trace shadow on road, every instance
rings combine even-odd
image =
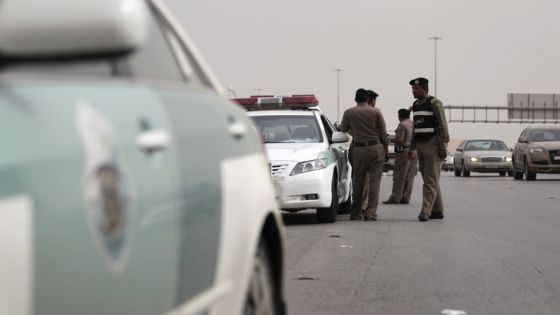
[[[314,212],[309,212],[305,211],[307,212],[290,213],[286,212],[282,214],[285,225],[302,225],[317,224],[316,215],[317,214],[313,211]]]

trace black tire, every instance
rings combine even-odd
[[[503,177],[506,176],[506,172],[499,172],[499,176]]]
[[[338,206],[337,214],[346,214],[350,213],[352,204],[351,191],[350,194],[347,200]]]
[[[524,164],[524,171],[525,179],[528,181],[532,181],[536,180],[536,173],[529,170],[527,161],[525,159]]]
[[[470,177],[470,171],[466,170],[464,166],[464,161],[462,164],[462,173],[463,177]]]
[[[515,176],[514,175],[514,171],[508,171],[507,173],[509,177]]]
[[[267,244],[262,238],[258,245],[257,251],[253,261],[253,265],[245,305],[244,314],[248,315],[259,314],[269,314],[274,315],[283,313],[280,293],[277,288],[279,287],[275,280],[274,273]]]
[[[337,214],[338,210],[338,198],[337,187],[336,172],[333,177],[331,192],[332,197],[331,199],[331,203],[330,207],[326,208],[318,208],[316,216],[318,223],[331,223],[336,221]]]
[[[524,175],[522,171],[519,171],[516,167],[516,161],[514,160],[512,160],[512,162],[513,172],[512,170],[514,180],[522,180]]]

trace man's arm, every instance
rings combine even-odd
[[[377,121],[377,125],[380,141],[383,145],[385,152],[385,161],[388,161],[389,157],[389,153],[388,146],[389,141],[388,139],[385,121],[381,111],[377,112],[379,113]]]
[[[399,124],[395,132],[395,138],[394,140],[395,144],[399,145],[403,145],[404,144],[405,134],[405,128],[400,124]]]
[[[434,110],[434,114],[439,126],[439,131],[438,136],[440,145],[446,148],[449,141],[449,136],[448,127],[445,115],[444,107],[442,102],[435,98],[432,101],[432,105]]]
[[[343,116],[340,124],[337,128],[338,130],[343,132],[347,132],[350,130],[350,126],[348,121],[349,121],[347,112],[345,111],[343,114]]]

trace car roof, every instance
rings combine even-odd
[[[556,130],[560,129],[560,126],[529,126],[528,129],[533,130],[537,129],[542,130]]]
[[[465,140],[466,142],[477,141],[497,141],[504,142],[503,140],[499,139],[469,139]]]

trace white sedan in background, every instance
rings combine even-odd
[[[513,177],[512,158],[512,153],[504,142],[500,140],[488,139],[475,139],[471,140],[464,140],[456,150],[454,157],[454,173],[457,177],[462,175],[467,178],[471,172],[490,173],[499,173],[500,176],[508,175]]]

